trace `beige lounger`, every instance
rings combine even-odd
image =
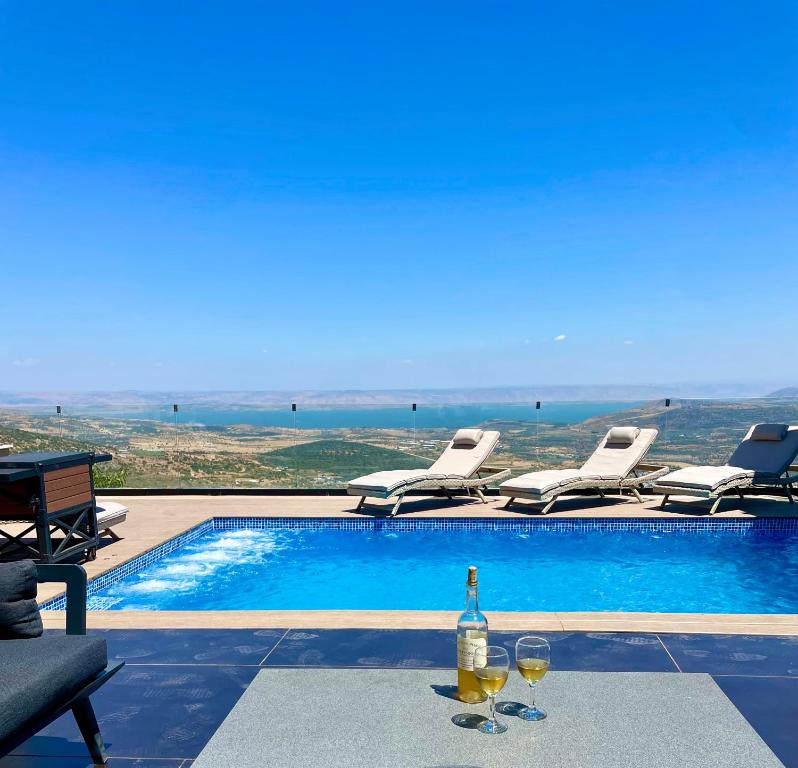
[[[622,495],[624,490],[629,490],[638,501],[642,501],[638,488],[669,472],[667,467],[640,463],[658,435],[658,430],[633,427],[614,427],[609,430],[592,455],[580,469],[553,469],[528,473],[507,481],[500,486],[500,494],[510,498],[504,508],[508,508],[519,498],[546,505],[539,511],[546,515],[561,495],[580,490],[595,490],[603,498],[605,489]]]
[[[712,500],[710,515],[716,512],[724,494],[731,492],[743,497],[745,489],[774,488],[786,489],[789,500],[793,504],[793,483],[798,482],[798,474],[791,475],[790,471],[798,471],[798,467],[791,466],[798,453],[798,427],[779,424],[757,424],[752,427],[730,458],[727,465],[689,467],[677,470],[658,480],[654,488],[655,492],[664,494],[660,507],[665,508],[670,496],[694,496]]]
[[[448,444],[441,455],[429,469],[420,469],[381,471],[352,480],[348,485],[347,494],[361,497],[357,509],[361,508],[368,498],[397,498],[390,515],[396,515],[406,493],[412,490],[440,489],[451,497],[450,491],[465,491],[470,497],[471,489],[486,504],[483,490],[488,484],[509,476],[510,470],[484,466],[485,462],[493,451],[499,440],[500,432],[475,429],[460,429]]]
[[[101,535],[108,534],[114,541],[119,540],[119,536],[111,528],[122,523],[126,520],[127,511],[129,511],[127,507],[117,502],[98,502],[96,506],[97,524],[98,530]]]

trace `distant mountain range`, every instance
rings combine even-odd
[[[768,397],[778,398],[793,397],[798,397],[798,387],[794,386],[792,387],[786,387],[775,391],[770,393]]]
[[[49,408],[57,404],[87,407],[123,405],[161,406],[173,403],[211,406],[280,406],[295,402],[302,405],[371,406],[415,403],[431,405],[487,403],[505,404],[533,402],[537,400],[552,402],[597,402],[610,401],[625,402],[659,400],[666,397],[679,398],[723,399],[769,397],[798,397],[798,386],[773,390],[775,382],[738,382],[692,383],[562,386],[551,385],[486,388],[368,390],[244,391],[143,391],[139,390],[80,392],[57,391],[39,392],[0,392],[0,406],[35,407]]]

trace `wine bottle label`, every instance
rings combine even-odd
[[[487,638],[481,633],[469,630],[466,637],[458,636],[457,641],[457,668],[469,671],[473,671],[474,665],[474,655],[477,648],[487,646]]]

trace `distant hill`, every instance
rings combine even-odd
[[[9,444],[13,446],[13,453],[35,452],[42,451],[87,451],[96,450],[97,447],[75,440],[70,437],[65,438],[53,435],[28,431],[6,426],[0,424],[0,444]]]
[[[767,397],[774,398],[779,398],[798,397],[798,387],[788,387],[777,390],[769,394]]]
[[[576,427],[604,429],[616,424],[628,424],[643,427],[655,427],[661,430],[694,433],[699,437],[715,431],[738,436],[753,424],[761,422],[798,423],[798,402],[788,403],[765,399],[750,399],[727,402],[708,400],[674,400],[667,409],[663,401],[644,405],[639,408],[629,409],[612,414],[591,418]]]
[[[315,441],[277,450],[260,455],[261,462],[270,466],[294,469],[316,470],[334,473],[345,471],[388,468],[405,469],[425,468],[430,465],[430,461],[400,451],[348,440],[327,439]]]

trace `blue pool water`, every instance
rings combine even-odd
[[[91,609],[210,610],[257,609],[393,609],[426,610],[459,609],[463,602],[466,565],[478,565],[481,607],[488,611],[621,611],[767,613],[798,613],[798,521],[741,521],[701,520],[693,522],[565,521],[448,521],[423,520],[335,522],[219,519],[164,547],[170,554],[156,552],[116,573],[90,586]]]

